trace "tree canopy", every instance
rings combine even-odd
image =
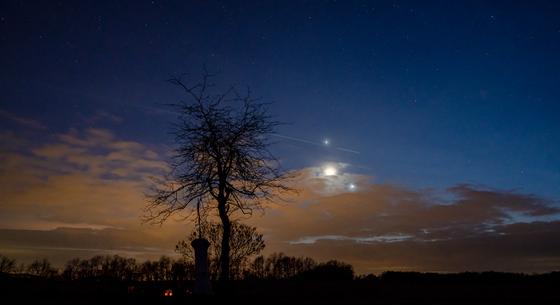
[[[249,89],[243,95],[233,87],[218,93],[210,81],[211,75],[205,72],[201,81],[194,84],[188,84],[180,78],[173,78],[169,81],[183,90],[187,99],[178,103],[170,104],[179,116],[173,128],[176,144],[170,164],[170,171],[162,179],[156,179],[147,206],[147,220],[161,223],[173,214],[186,211],[188,216],[195,210],[199,211],[199,218],[211,214],[220,217],[222,228],[222,236],[220,261],[221,265],[220,278],[224,280],[229,279],[231,221],[230,216],[234,213],[251,214],[255,208],[262,208],[262,203],[278,197],[283,192],[292,190],[285,183],[289,175],[280,169],[278,160],[269,152],[269,136],[279,124],[268,112],[267,104],[253,97]]]

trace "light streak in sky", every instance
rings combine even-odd
[[[330,146],[331,143],[329,139],[326,139],[321,142],[313,141],[297,137],[288,136],[279,134],[270,134],[275,137],[293,141],[317,146]],[[331,147],[334,149],[345,152],[350,153],[356,154],[360,154],[360,152],[351,149],[340,147]]]

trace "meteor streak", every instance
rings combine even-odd
[[[280,134],[270,134],[275,137],[293,141],[312,145],[319,146],[330,146],[331,142],[329,139],[326,139],[321,142],[313,141],[301,138],[282,135]],[[357,154],[361,154],[358,151],[346,148],[340,147],[331,147],[334,149],[345,152],[350,153]]]

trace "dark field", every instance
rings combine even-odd
[[[96,279],[69,281],[58,279],[48,279],[26,276],[3,275],[0,281],[1,303],[6,305],[17,304],[254,304],[560,304],[560,293],[558,289],[560,281],[560,273],[531,275],[492,273],[429,274],[388,272],[379,277],[372,276],[360,279],[343,281],[297,280],[246,280],[233,282],[229,291],[210,297],[198,298],[189,294],[193,282],[126,282]],[[164,297],[164,291],[172,289],[173,295],[169,297]]]

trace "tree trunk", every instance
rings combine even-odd
[[[218,206],[220,219],[221,219],[223,231],[222,234],[221,246],[220,261],[220,273],[219,278],[220,282],[225,283],[230,279],[230,248],[231,224],[229,218],[226,211],[226,204],[225,200],[220,202]]]

